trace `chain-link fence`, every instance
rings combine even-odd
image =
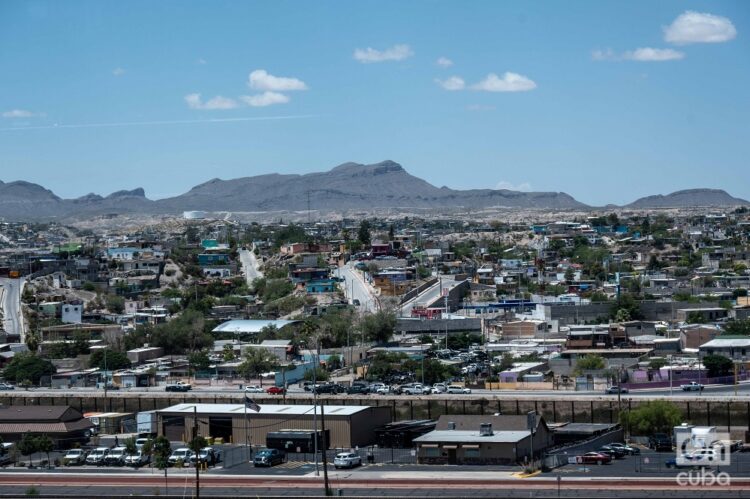
[[[229,468],[250,462],[252,454],[252,449],[244,446],[239,446],[235,447],[222,448],[223,454],[222,459],[224,468]]]

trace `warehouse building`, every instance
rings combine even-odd
[[[267,433],[285,430],[314,430],[314,405],[288,405],[262,404],[259,412],[246,410],[243,404],[209,404],[201,403],[193,404],[183,403],[157,411],[159,435],[163,435],[173,441],[186,441],[191,438],[196,416],[198,420],[198,435],[207,437],[220,438],[225,442],[242,443],[246,442],[252,445],[266,445]],[[323,405],[325,420],[325,427],[330,436],[329,447],[349,448],[374,444],[376,440],[375,430],[391,422],[391,407],[351,406]],[[317,406],[317,423],[320,430],[321,418],[321,407]]]
[[[34,406],[4,406],[0,407],[0,440],[6,442],[13,442],[21,440],[25,434],[42,435],[47,435],[58,448],[69,448],[74,442],[86,442],[93,433],[94,424],[77,410],[69,406],[50,406],[46,405]]]

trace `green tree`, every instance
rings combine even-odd
[[[330,376],[329,372],[321,367],[317,367],[313,369],[308,369],[304,374],[304,379],[308,381],[312,381],[314,375],[316,382],[318,382],[330,380]]]
[[[626,424],[632,434],[642,436],[651,435],[655,433],[671,433],[674,427],[683,421],[682,411],[677,406],[670,402],[658,400],[643,403],[633,410],[622,414],[623,424]]]
[[[365,338],[376,343],[385,343],[392,337],[396,324],[396,316],[394,312],[389,310],[380,310],[373,314],[367,314],[363,315],[360,321],[360,328]]]
[[[579,358],[576,363],[575,369],[574,371],[579,374],[585,371],[594,370],[600,370],[605,368],[606,364],[604,358],[598,355],[592,354],[588,354],[590,355],[585,355]]]
[[[158,436],[154,441],[152,445],[153,448],[154,462],[159,469],[166,469],[168,466],[168,459],[171,453],[171,442],[164,436]]]
[[[106,299],[106,305],[108,310],[116,314],[123,314],[125,305],[124,299],[120,296],[109,294]]]
[[[131,367],[132,363],[125,353],[115,350],[105,349],[95,351],[90,355],[89,362],[89,367],[104,370],[112,371]]]
[[[733,370],[733,361],[725,356],[714,354],[703,356],[702,363],[706,369],[709,377],[717,377],[729,375]]]
[[[249,348],[245,354],[244,360],[237,368],[238,373],[245,379],[256,377],[262,373],[271,371],[278,368],[279,362],[278,358],[271,352],[264,348]]]
[[[513,367],[514,363],[514,358],[512,354],[506,352],[502,356],[500,361],[497,367],[497,373],[504,371]]]
[[[658,370],[667,365],[667,360],[661,357],[655,357],[650,360],[649,364],[649,368],[654,370]]]
[[[136,441],[135,437],[130,437],[126,438],[123,442],[123,446],[125,447],[125,451],[126,455],[132,455],[136,454],[137,450]]]
[[[25,433],[22,438],[16,445],[18,450],[22,456],[29,456],[29,465],[33,466],[32,455],[38,451],[38,441],[36,437],[29,433]]]
[[[358,232],[358,240],[363,246],[368,247],[371,243],[371,227],[369,221],[363,220],[360,225]]]
[[[34,353],[38,352],[40,341],[38,335],[34,333],[30,333],[26,335],[25,341],[29,352]]]
[[[3,370],[3,377],[9,381],[19,382],[28,381],[37,386],[43,376],[50,376],[56,372],[56,369],[52,363],[45,359],[43,359],[30,352],[26,352],[15,355]]]
[[[206,371],[209,369],[211,362],[207,351],[201,350],[202,351],[193,352],[188,355],[188,361],[193,370],[198,371]]]
[[[48,467],[50,464],[50,458],[49,453],[54,450],[54,445],[51,439],[46,435],[41,435],[36,437],[36,449],[38,452],[42,452],[47,455],[47,459]]]
[[[223,348],[223,357],[224,361],[231,361],[235,359],[235,355],[233,346],[230,344],[225,344]]]
[[[203,436],[197,435],[189,442],[188,448],[198,455],[201,449],[205,448],[208,444],[207,440]]]
[[[747,320],[730,320],[724,326],[724,334],[735,335],[750,336],[750,320],[746,319]]]
[[[691,324],[701,324],[705,322],[703,315],[700,312],[694,311],[690,312],[689,312],[686,318],[686,323]]]

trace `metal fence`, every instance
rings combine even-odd
[[[636,472],[647,473],[665,473],[679,471],[688,471],[700,468],[698,467],[685,467],[675,468],[673,464],[668,465],[667,462],[672,463],[671,458],[675,458],[674,454],[664,454],[635,456],[634,464]],[[724,472],[737,475],[747,475],[747,462],[742,459],[735,458],[736,454],[732,454],[732,458],[729,464],[718,466],[706,466],[706,469],[711,469],[717,472]]]
[[[332,463],[336,455],[341,452],[348,452],[353,450],[359,454],[362,458],[362,462],[366,464],[416,464],[417,460],[416,449],[388,448],[371,446],[354,449],[346,448],[330,449],[326,451],[326,459]],[[286,458],[290,461],[312,462],[316,459],[314,453],[288,453]]]
[[[239,465],[248,463],[250,461],[252,454],[252,449],[244,446],[238,446],[236,447],[230,447],[222,449],[223,453],[222,459],[224,468],[231,468]]]

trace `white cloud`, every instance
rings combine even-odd
[[[307,86],[303,81],[296,78],[288,77],[279,77],[271,75],[265,70],[259,69],[250,73],[248,83],[249,87],[257,90],[274,92],[285,91],[307,90]]]
[[[618,57],[611,48],[603,49],[599,49],[592,51],[592,59],[597,61],[612,60],[617,60]]]
[[[414,53],[408,44],[399,44],[381,51],[369,47],[365,49],[356,49],[353,54],[354,59],[362,63],[373,63],[389,61],[400,61],[408,58],[414,55]]]
[[[686,11],[676,18],[671,25],[664,27],[664,37],[665,41],[675,44],[706,43],[716,43],[725,42],[734,39],[737,33],[736,29],[732,23],[728,18],[706,13],[700,13],[692,11]]]
[[[263,107],[276,104],[283,104],[290,101],[289,97],[280,93],[269,91],[267,91],[262,93],[248,96],[241,96],[240,99],[251,107]]]
[[[14,109],[12,110],[6,111],[2,113],[2,117],[7,118],[30,118],[40,116],[40,114],[35,113],[28,110],[20,109]]]
[[[520,191],[527,192],[532,190],[531,184],[527,182],[523,182],[519,184],[515,185],[513,183],[506,181],[501,181],[496,184],[495,189],[498,190],[504,189],[514,191]]]
[[[673,49],[662,49],[645,47],[647,48],[638,48],[633,51],[628,51],[623,54],[623,59],[636,61],[649,62],[659,62],[684,59],[685,55],[684,53]]]
[[[535,89],[537,86],[535,82],[525,76],[511,72],[504,72],[502,78],[493,73],[488,74],[486,78],[470,87],[474,90],[496,92],[512,92],[529,91]]]
[[[205,59],[201,58],[200,58],[196,61],[198,65],[203,65],[207,64],[207,61]]]
[[[457,76],[452,76],[444,80],[436,79],[434,81],[444,89],[451,91],[463,90],[465,87],[465,81],[461,78]]]
[[[448,58],[444,57],[439,57],[436,61],[437,65],[443,68],[447,68],[453,65],[454,64],[452,60]]]
[[[626,51],[621,54],[617,54],[613,50],[609,48],[602,50],[601,49],[592,51],[592,59],[596,61],[623,61],[625,60],[643,62],[660,62],[676,60],[680,60],[685,57],[685,53],[670,48],[662,49],[658,48],[644,47],[630,51]]]
[[[223,110],[238,108],[238,103],[233,99],[221,96],[216,96],[205,102],[202,101],[200,93],[194,93],[185,96],[185,101],[191,109],[202,110]]]
[[[116,67],[112,72],[113,75],[117,77],[122,76],[126,72],[123,68],[119,67]]]

